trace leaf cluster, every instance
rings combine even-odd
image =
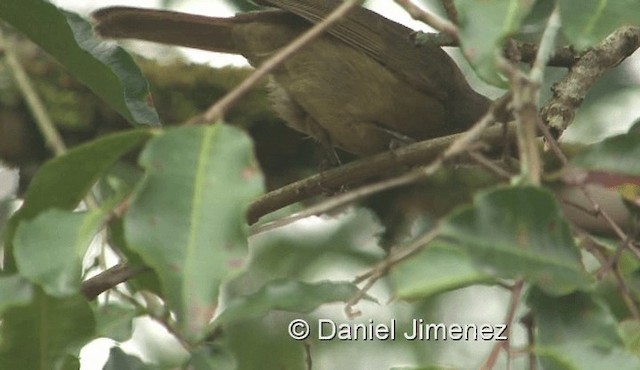
[[[415,369],[473,368],[636,369],[640,360],[640,248],[638,241],[640,135],[636,127],[581,147],[577,154],[537,168],[527,149],[527,135],[520,132],[513,166],[488,154],[459,165],[442,160],[428,178],[368,199],[376,213],[358,205],[318,222],[317,218],[266,232],[267,221],[251,229],[244,218],[249,205],[265,192],[265,180],[279,164],[261,159],[263,144],[276,149],[283,143],[256,144],[243,129],[253,130],[247,122],[269,115],[257,105],[245,104],[240,125],[160,126],[160,116],[177,121],[180,112],[203,108],[187,97],[165,98],[158,110],[152,105],[150,87],[137,62],[122,48],[96,38],[87,19],[42,0],[1,0],[0,18],[51,55],[73,76],[132,125],[129,129],[95,137],[44,163],[34,175],[17,209],[2,226],[3,254],[0,276],[0,369],[79,369],[81,348],[99,336],[115,340],[103,369],[142,369],[179,367],[193,369],[310,369],[313,363],[329,368],[366,368],[364,352],[385,369],[408,363]],[[570,45],[577,61],[620,27],[638,27],[639,1],[570,1],[457,0],[455,4],[460,48],[476,74],[487,82],[511,90],[517,124],[527,125],[527,104],[517,104],[528,82],[543,83],[533,79],[537,68],[502,59],[506,44],[515,39],[538,43],[556,16],[562,25],[554,44]],[[487,304],[486,288],[496,290],[503,316],[492,323],[508,326],[507,342],[471,343],[485,351],[464,362],[440,354],[423,342],[328,342],[320,340],[314,322],[326,318],[348,323],[393,320],[404,330],[412,319],[444,320],[437,310],[472,313]],[[182,352],[144,360],[123,350],[121,344],[131,337],[134,319],[151,318],[162,325]],[[300,317],[311,323],[311,336],[305,341],[293,340],[287,330],[289,324]],[[607,190],[623,213],[617,218],[590,192],[593,187]],[[450,301],[468,292],[475,292],[472,307],[458,307]],[[570,216],[566,208],[606,225],[596,229]],[[0,199],[0,207],[8,212],[15,199]],[[67,108],[78,121],[82,103]],[[285,209],[271,219],[305,207],[299,204]],[[582,192],[581,204],[567,196],[570,191]],[[171,77],[157,73],[158,86]],[[538,109],[538,96],[525,101]],[[399,217],[407,222],[400,228],[395,220]],[[184,82],[192,86],[199,77]]]

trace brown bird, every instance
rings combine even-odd
[[[317,139],[325,146],[334,146],[357,155],[364,156],[387,150],[395,143],[421,140],[464,131],[485,113],[491,101],[473,90],[451,58],[439,47],[430,45],[416,46],[411,37],[414,31],[360,6],[329,29],[327,33],[305,47],[272,72],[272,96],[275,109],[290,126]],[[340,5],[340,0],[258,0],[259,4],[277,7],[281,9],[242,13],[230,18],[217,18],[166,11],[121,7],[104,8],[94,13],[97,33],[108,38],[132,38],[201,49],[243,55],[253,66],[257,66]]]

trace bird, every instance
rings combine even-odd
[[[363,7],[356,7],[323,35],[311,42],[272,71],[270,78],[270,95],[274,109],[290,127],[315,139],[326,148],[338,148],[360,157],[376,154],[390,149],[395,146],[461,132],[473,125],[488,109],[492,101],[471,88],[465,77],[451,57],[437,45],[416,45],[414,38],[415,31]],[[170,11],[127,7],[110,7],[93,12],[94,28],[100,37],[114,39],[136,39],[226,53],[243,55],[254,68],[261,64],[340,5],[341,0],[255,0],[258,4],[273,8],[241,13],[225,18],[189,14]]]

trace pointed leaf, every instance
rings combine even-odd
[[[79,356],[68,355],[61,361],[61,365],[58,368],[58,370],[80,370],[80,361],[78,357]]]
[[[128,288],[135,292],[143,291],[145,290],[153,293],[157,295],[162,295],[159,278],[156,272],[151,269],[146,269],[148,267],[140,256],[131,249],[124,235],[124,227],[122,218],[112,219],[108,226],[108,238],[109,244],[117,248],[126,258],[128,268],[136,269],[145,269],[143,273],[137,274],[127,281]]]
[[[96,330],[98,336],[109,338],[119,342],[123,342],[131,338],[133,328],[132,321],[140,314],[134,308],[112,303],[108,303],[94,308],[94,314],[96,318],[97,326]]]
[[[151,104],[150,94],[148,90],[148,83],[131,57],[121,48],[105,42],[97,38],[90,23],[74,13],[62,10],[46,1],[40,0],[2,0],[0,4],[0,19],[4,20],[23,33],[59,61],[73,75],[85,84],[129,121],[135,123],[158,125],[159,121],[157,113]]]
[[[638,359],[629,353],[625,351],[623,343],[618,333],[614,316],[607,310],[605,306],[585,293],[578,292],[562,297],[552,297],[534,289],[530,293],[527,300],[535,315],[537,335],[535,352],[539,354],[544,368],[549,370],[564,369],[588,370],[605,369],[638,369]]]
[[[215,314],[219,285],[240,267],[246,254],[246,239],[244,213],[246,205],[262,191],[262,182],[255,164],[249,139],[237,129],[221,124],[210,126],[184,127],[168,130],[148,144],[141,156],[140,162],[147,172],[147,177],[137,191],[125,218],[125,235],[132,250],[140,254],[144,261],[158,273],[168,304],[176,312],[181,331],[191,340],[198,340],[204,333],[204,327]]]
[[[617,0],[613,1],[601,0],[580,0],[580,6],[576,6],[575,0],[558,0],[558,4],[560,11],[564,33],[576,49],[581,50],[592,46],[603,39],[617,28],[624,25],[640,25],[640,20],[637,15],[640,14],[640,3],[636,0]]]
[[[69,360],[68,355],[77,356],[81,347],[93,337],[95,324],[92,312],[84,297],[78,295],[59,299],[48,296],[39,291],[30,304],[26,306],[13,307],[5,311],[0,332],[0,369],[54,369],[63,367]]]
[[[34,177],[25,195],[25,201],[23,206],[20,210],[20,217],[31,218],[38,213],[49,208],[57,208],[69,210],[73,210],[86,195],[89,190],[102,174],[110,168],[118,159],[131,150],[137,147],[154,135],[153,131],[142,129],[137,129],[103,136],[96,140],[76,147],[70,150],[64,155],[53,159],[47,162],[42,166]]]
[[[461,43],[464,54],[480,77],[490,84],[503,87],[506,83],[500,75],[496,67],[496,56],[501,52],[503,41],[518,30],[523,20],[528,13],[535,1],[531,0],[487,0],[483,1],[473,0],[456,0],[455,4],[458,10]]]
[[[541,288],[549,294],[565,294],[588,286],[589,280],[581,264],[581,257],[559,208],[552,195],[546,191],[536,187],[502,187],[475,195],[472,206],[466,207],[452,214],[443,224],[442,235],[447,237],[466,250],[476,263],[489,271],[498,278],[513,278],[522,277]]]
[[[58,297],[79,293],[81,280],[83,258],[94,236],[103,222],[104,212],[100,209],[87,212],[71,212],[52,209],[42,213],[32,220],[22,222],[17,229],[14,241],[14,254],[17,266],[20,273],[34,283],[42,286],[45,292],[51,296]]]
[[[19,305],[26,305],[32,300],[33,294],[33,288],[30,282],[23,277],[18,275],[14,275],[12,276],[4,276],[0,277],[0,316],[8,308]]]
[[[216,325],[263,316],[273,310],[278,310],[301,313],[308,313],[325,303],[340,302],[346,302],[358,292],[359,288],[352,283],[344,282],[332,282],[328,281],[316,283],[309,283],[282,279],[269,282],[258,291],[250,295],[237,298],[231,301],[222,313],[215,320]]]
[[[492,276],[484,272],[474,264],[471,258],[463,251],[438,241],[434,241],[432,245],[393,268],[391,272],[391,280],[394,287],[395,296],[405,299],[424,299],[442,293],[476,284],[488,283],[494,280]]]
[[[221,346],[205,345],[193,352],[188,364],[191,368],[199,370],[232,370],[237,369],[237,364],[232,354],[228,349]]]
[[[50,160],[41,167],[32,180],[26,192],[23,205],[11,218],[4,236],[8,246],[5,255],[8,271],[12,269],[13,258],[12,241],[17,226],[23,219],[30,219],[44,210],[51,208],[58,208],[66,210],[74,210],[93,185],[121,156],[141,144],[154,134],[151,130],[139,130],[132,130],[104,136],[97,140],[71,149],[64,155]]]
[[[625,344],[625,346],[629,352],[637,356],[640,356],[640,321],[626,320],[628,321],[623,321],[620,325],[620,330],[621,336]]]
[[[597,170],[636,176],[640,176],[640,164],[637,158],[640,158],[640,133],[629,133],[608,138],[598,143],[592,145],[571,160],[571,164],[575,166],[592,170]]]

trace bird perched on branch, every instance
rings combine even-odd
[[[416,46],[411,37],[414,31],[365,8],[357,7],[323,35],[300,50],[272,72],[272,97],[275,109],[291,127],[315,138],[326,147],[337,147],[361,157],[387,150],[395,143],[417,141],[463,131],[475,122],[488,108],[491,101],[473,90],[451,58],[439,47],[432,45]],[[340,0],[258,0],[258,4],[276,7],[280,9],[242,13],[230,18],[217,18],[166,11],[123,7],[104,8],[94,13],[96,31],[106,38],[131,38],[221,52],[243,55],[256,67],[340,5]]]

